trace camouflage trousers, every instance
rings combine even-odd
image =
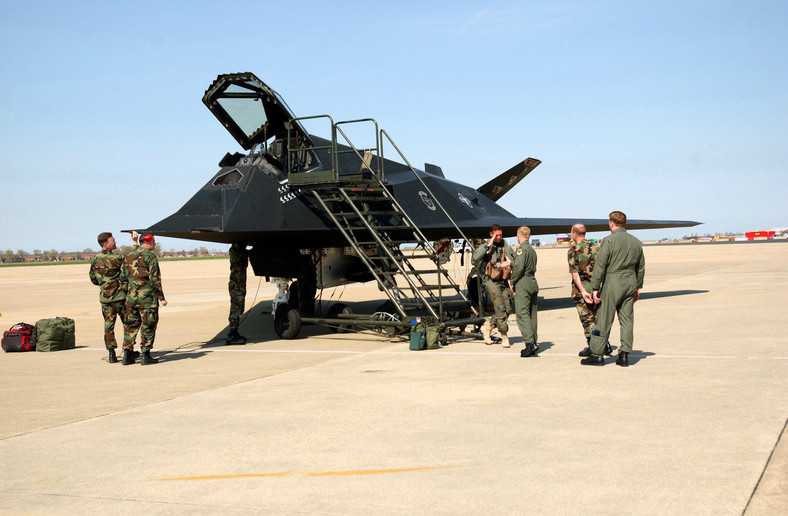
[[[229,286],[230,302],[230,308],[228,320],[230,328],[238,329],[240,322],[240,318],[245,310],[245,305],[246,289],[235,286],[232,281]]]
[[[590,339],[595,325],[597,309],[598,309],[599,305],[586,303],[582,296],[574,296],[573,300],[577,310],[580,321],[583,326],[586,339]]]
[[[490,318],[489,323],[492,328],[497,328],[502,335],[508,335],[508,315],[513,312],[512,305],[511,290],[505,282],[497,282],[493,281],[487,277],[484,278],[484,286],[489,296],[494,308],[494,315]]]
[[[143,353],[150,350],[153,346],[158,322],[158,306],[151,308],[144,307],[141,303],[135,302],[126,302],[126,312],[124,324],[124,333],[123,350],[133,350],[138,331],[140,334],[140,349]]]
[[[113,349],[117,348],[117,342],[115,336],[114,330],[117,316],[121,319],[121,324],[123,324],[125,320],[125,300],[120,300],[101,304],[102,313],[104,321],[104,338],[106,349]]]

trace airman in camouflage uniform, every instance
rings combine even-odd
[[[628,355],[632,351],[634,336],[634,303],[639,299],[639,290],[643,287],[645,272],[645,261],[641,241],[626,232],[626,216],[623,212],[615,211],[609,214],[609,224],[612,234],[605,238],[598,252],[591,283],[593,301],[600,305],[590,344],[591,355],[580,361],[584,365],[604,365],[603,353],[608,340],[614,318],[618,316],[620,327],[620,345],[616,364],[625,367],[629,366]]]
[[[505,265],[510,265],[511,261],[510,252],[506,243],[502,238],[502,230],[498,224],[492,224],[489,242],[476,248],[472,256],[472,264],[477,267],[478,273],[482,278],[482,284],[488,293],[494,307],[494,315],[482,325],[481,331],[487,345],[493,344],[491,337],[492,328],[497,328],[501,335],[503,347],[509,347],[508,330],[508,314],[512,312],[511,300],[509,295],[510,287],[506,280],[493,280],[484,273],[487,263],[491,262],[495,267],[503,261]]]
[[[101,309],[104,321],[104,341],[109,354],[108,363],[117,363],[116,353],[117,343],[114,331],[116,320],[119,316],[122,325],[125,319],[125,306],[127,283],[121,279],[122,274],[123,258],[121,254],[114,252],[117,248],[115,240],[111,232],[102,232],[97,239],[102,251],[91,260],[89,272],[89,277],[92,283],[100,288],[99,294]],[[136,239],[134,239],[136,248]]]
[[[123,365],[133,364],[135,360],[133,350],[137,334],[140,331],[141,365],[155,364],[159,361],[151,357],[150,351],[153,346],[158,320],[158,307],[160,302],[164,307],[168,304],[163,293],[159,266],[157,258],[153,251],[155,247],[155,240],[153,235],[147,234],[142,237],[141,245],[135,249],[124,258],[123,277],[128,281],[128,291],[126,297],[126,318],[124,324],[124,339],[123,346],[124,352]]]
[[[246,249],[246,243],[233,243],[230,248],[229,252],[230,262],[230,273],[228,287],[230,298],[229,327],[230,327],[226,340],[226,344],[245,344],[247,339],[238,333],[238,328],[240,324],[240,318],[245,310],[245,305],[248,259],[248,252]]]
[[[514,287],[515,296],[516,318],[525,346],[521,353],[521,357],[528,357],[536,354],[539,350],[537,333],[538,297],[539,286],[535,278],[537,263],[537,256],[535,251],[529,243],[531,231],[527,226],[521,226],[517,232],[517,239],[519,246],[516,250],[512,265],[512,274],[510,281]]]
[[[599,244],[586,239],[586,229],[583,224],[579,223],[571,227],[571,237],[573,241],[567,254],[569,272],[572,278],[572,298],[577,310],[580,321],[583,326],[586,340],[586,346],[578,355],[585,356],[591,355],[589,345],[592,331],[595,325],[596,315],[598,305],[594,304],[590,294],[593,269],[599,247]]]

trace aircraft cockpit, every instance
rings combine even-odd
[[[303,171],[319,164],[319,160],[313,151],[288,152],[288,145],[298,149],[314,147],[311,138],[280,96],[251,73],[239,73],[219,76],[204,94],[203,102],[244,149],[250,151],[249,157],[262,156],[269,165],[286,174],[288,164],[294,170]]]

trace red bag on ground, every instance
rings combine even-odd
[[[18,323],[8,330],[3,332],[2,345],[2,349],[6,352],[36,351],[36,335],[34,326],[24,323]]]

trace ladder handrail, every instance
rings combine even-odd
[[[316,115],[293,118],[291,121],[285,122],[285,125],[288,130],[287,143],[288,158],[287,163],[287,172],[288,178],[293,169],[291,165],[291,155],[300,151],[307,151],[325,149],[329,149],[331,154],[332,164],[331,168],[334,174],[334,180],[338,181],[339,176],[337,156],[336,139],[336,132],[333,118],[327,114]],[[293,130],[291,126],[293,122],[299,122],[303,120],[317,119],[320,118],[326,118],[329,120],[331,129],[331,146],[315,146],[292,149],[291,142],[291,134]]]
[[[383,180],[383,166],[384,160],[382,143],[384,136],[394,148],[410,170],[453,226],[462,239],[471,244],[469,240],[416,171],[395,143],[389,134],[383,129],[378,129],[378,124],[373,118],[345,121],[341,121],[334,124],[334,136],[337,131],[341,133],[345,140],[358,157],[363,160],[362,156],[342,129],[336,126],[342,124],[369,121],[374,123],[376,130],[376,143],[379,156],[378,162],[381,175],[374,174],[381,188],[386,191],[387,196],[413,231],[415,236],[432,255],[436,255],[434,247],[399,203],[394,196],[389,193]],[[436,273],[445,275],[451,285],[458,286],[444,268],[435,260],[437,268]],[[478,313],[477,309],[458,287],[458,292],[463,299],[468,301],[474,312]],[[377,138],[379,131],[380,139]]]
[[[344,131],[339,126],[343,124],[347,124],[365,122],[372,122],[375,127],[375,155],[379,156],[382,158],[377,160],[377,172],[374,174],[381,183],[385,182],[383,167],[381,142],[379,138],[379,129],[377,121],[371,118],[366,118],[362,119],[340,121],[333,124],[333,135],[335,136],[337,132],[341,134],[354,153],[360,158],[363,164],[364,158]],[[336,145],[336,137],[333,140]]]
[[[463,239],[470,244],[471,242],[457,225],[452,217],[448,213],[437,198],[418,174],[413,166],[409,163],[407,159],[394,142],[388,133],[383,129],[381,129],[381,142],[384,136],[394,148],[416,178],[426,190],[436,205],[440,207],[441,210]],[[383,160],[383,149],[381,144],[381,160]]]

